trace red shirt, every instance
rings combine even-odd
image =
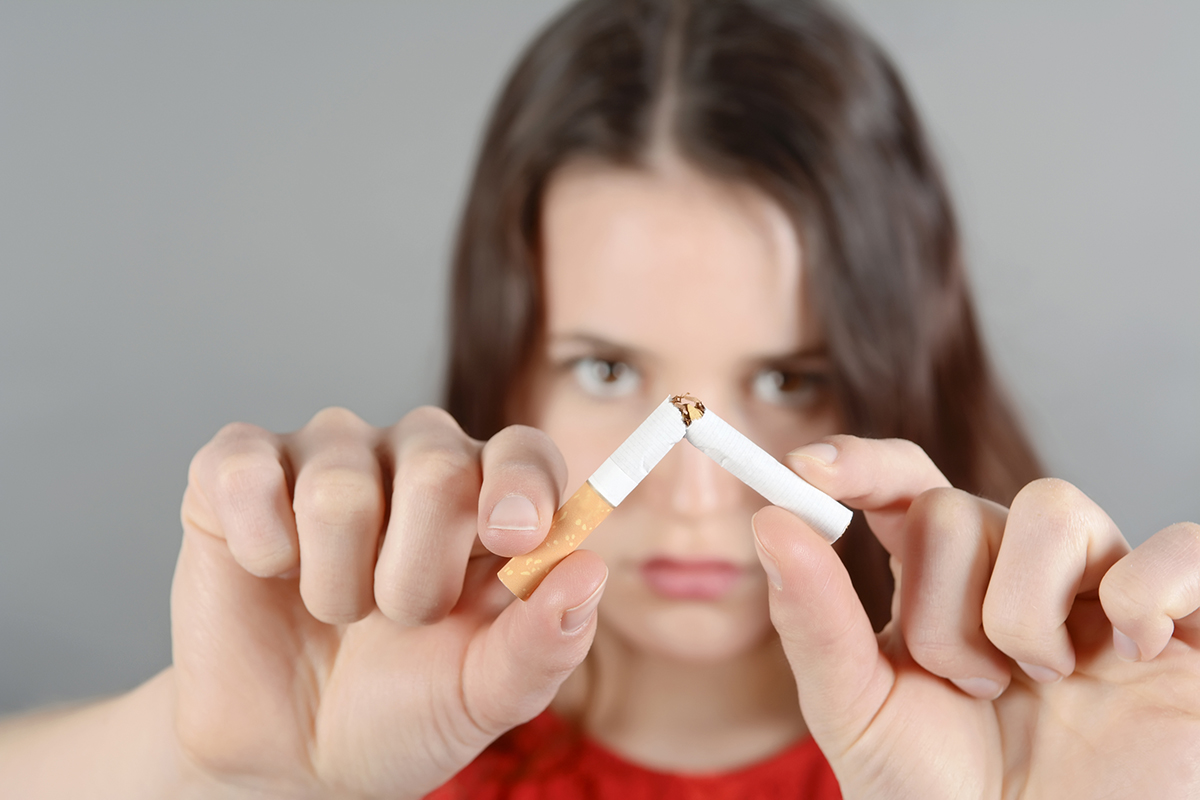
[[[450,781],[427,796],[427,800],[453,800],[464,797],[473,800],[553,800],[573,798],[592,800],[660,800],[664,798],[686,798],[690,800],[743,800],[747,798],[806,798],[810,800],[841,800],[841,794],[830,766],[810,736],[761,762],[729,772],[698,775],[678,775],[658,772],[633,764],[584,737],[549,711],[499,738],[472,763]]]

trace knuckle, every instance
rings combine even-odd
[[[414,586],[412,580],[401,579],[376,580],[375,589],[375,603],[385,615],[394,622],[413,627],[428,625],[445,618],[453,607],[454,599],[449,592],[425,585],[420,587]]]
[[[435,406],[426,406],[417,407],[405,415],[396,426],[402,431],[409,432],[430,429],[448,429],[465,437],[465,434],[455,419],[445,410]]]
[[[498,451],[514,466],[535,469],[542,472],[548,472],[556,478],[565,480],[565,463],[557,447],[546,433],[538,429],[521,425],[514,425],[503,429],[492,438],[485,446],[485,451],[492,455]]]
[[[1016,498],[1032,503],[1039,505],[1054,506],[1072,506],[1087,498],[1085,494],[1073,485],[1057,477],[1040,477],[1035,481],[1028,483],[1016,494]],[[1015,498],[1012,504],[1016,504]]]
[[[955,531],[970,527],[978,527],[981,520],[981,509],[978,499],[958,489],[938,487],[926,491],[917,496],[910,507],[910,517],[917,523],[936,531]]]
[[[1193,523],[1176,523],[1158,532],[1140,547],[1116,562],[1104,575],[1099,584],[1099,598],[1106,613],[1125,619],[1133,619],[1162,610],[1171,605],[1179,590],[1171,576],[1175,573],[1193,574],[1200,569],[1200,525]]]
[[[1049,521],[1056,527],[1060,527],[1077,522],[1092,515],[1094,504],[1078,488],[1066,481],[1056,478],[1040,478],[1022,488],[1013,500],[1013,509],[1017,511],[1035,513],[1040,517]]]
[[[539,448],[553,445],[547,434],[539,429],[519,424],[505,427],[495,435],[492,439],[505,439],[522,446]]]
[[[1110,618],[1127,619],[1140,616],[1154,603],[1155,589],[1138,571],[1130,568],[1128,562],[1123,560],[1110,569],[1101,580],[1098,590],[1099,599],[1103,608]]]
[[[889,441],[908,459],[930,461],[929,457],[925,450],[919,445],[911,440],[903,439],[893,439]]]
[[[207,476],[214,473],[223,460],[232,455],[256,449],[254,444],[268,440],[272,436],[266,431],[249,423],[233,422],[225,425],[205,444],[194,455],[189,465],[189,481],[195,485],[203,485]]]
[[[308,607],[312,616],[320,622],[330,625],[348,625],[359,621],[366,616],[368,612],[343,604],[338,605],[329,605],[319,610]]]
[[[363,619],[370,611],[369,604],[364,602],[354,593],[334,593],[324,592],[317,594],[305,591],[306,587],[302,584],[301,595],[307,609],[318,621],[333,625],[349,624]]]
[[[869,439],[854,439],[851,444],[857,447],[863,447],[867,450],[891,462],[907,465],[933,465],[933,462],[921,445],[907,439],[895,438],[873,440]]]
[[[380,515],[383,506],[382,487],[376,477],[363,471],[349,468],[329,468],[303,476],[303,481],[297,488],[294,506],[297,514],[318,524],[335,525],[350,523],[365,523],[373,521]]]
[[[916,661],[930,671],[940,674],[956,664],[960,660],[964,644],[961,638],[935,626],[925,625],[916,625],[905,629],[904,636],[905,644]]]
[[[355,431],[370,427],[360,417],[353,412],[343,407],[331,406],[318,411],[309,421],[305,428],[322,429],[347,430]]]
[[[1049,645],[1052,641],[1053,630],[1046,624],[1040,623],[1037,616],[1025,613],[1008,602],[997,602],[989,596],[984,603],[982,618],[982,626],[988,639],[1002,648],[1019,644],[1037,647]]]
[[[284,470],[278,460],[264,453],[242,451],[228,454],[221,458],[216,468],[213,487],[218,498],[226,502],[233,501],[238,498],[262,498],[270,495],[279,489],[285,482]]]
[[[1013,500],[1011,517],[1021,529],[1036,535],[1044,544],[1076,548],[1085,547],[1094,535],[1106,531],[1115,531],[1115,527],[1106,513],[1080,490],[1068,482],[1055,478],[1041,478],[1025,486]]]
[[[245,442],[272,438],[273,434],[258,426],[248,423],[235,421],[227,424],[221,428],[209,443],[219,448],[245,444]]]
[[[1167,537],[1171,544],[1171,559],[1200,567],[1200,524],[1189,522],[1182,522],[1171,525],[1162,531],[1161,536]]]
[[[429,448],[419,452],[407,454],[398,466],[395,492],[413,497],[434,498],[443,494],[448,490],[461,491],[464,486],[473,487],[477,492],[481,479],[481,468],[478,458],[473,454],[450,448]]]

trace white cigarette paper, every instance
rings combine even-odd
[[[804,521],[831,544],[844,533],[852,518],[851,510],[804,481],[709,409],[705,409],[703,416],[691,422],[685,434],[689,442],[756,491],[771,503],[790,511]]]
[[[683,437],[686,429],[680,410],[667,397],[635,430],[570,498],[557,510],[546,539],[531,552],[511,559],[498,573],[500,580],[520,599],[527,600],[551,569],[577,548],[583,541]]]
[[[512,558],[498,573],[500,580],[517,596],[526,601],[550,570],[574,550],[618,506],[676,444],[684,438],[763,496],[766,500],[797,515],[831,543],[839,538],[851,521],[852,511],[808,484],[691,396],[681,395],[666,398],[559,509],[544,542],[529,553]]]
[[[673,399],[669,397],[660,404],[595,472],[588,480],[595,490],[614,507],[620,504],[638,484],[684,436],[687,429],[680,412],[672,403]]]

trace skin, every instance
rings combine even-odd
[[[804,378],[828,373],[819,328],[803,310],[801,255],[795,231],[780,208],[753,188],[715,183],[674,159],[662,158],[655,172],[613,169],[603,164],[578,163],[561,171],[548,189],[542,226],[548,314],[544,357],[536,364],[526,421],[546,431],[566,455],[570,487],[580,484],[660,401],[687,388],[775,455],[838,430],[838,414],[822,384]],[[764,576],[749,531],[748,519],[764,503],[759,496],[692,446],[684,444],[672,450],[586,545],[610,567],[592,663],[604,681],[593,689],[602,701],[582,710],[573,701],[591,679],[583,669],[555,706],[566,715],[581,717],[585,728],[609,747],[637,761],[665,769],[697,771],[730,768],[761,759],[800,737],[806,731],[795,704],[795,686],[770,622]],[[683,601],[658,597],[642,577],[639,566],[654,556],[679,560],[713,559],[733,563],[744,570],[736,586],[719,600]],[[789,378],[794,391],[764,393],[755,381],[774,373]],[[610,373],[607,383],[584,371],[590,364]]]
[[[837,415],[809,391],[799,405],[762,391],[754,376],[794,351],[819,352],[819,328],[803,303],[803,261],[778,209],[751,189],[717,182],[676,164],[659,162],[642,173],[579,163],[558,175],[546,199],[549,336],[522,420],[487,442],[472,441],[441,411],[419,408],[388,429],[373,429],[346,410],[326,409],[298,432],[281,436],[247,425],[229,425],[196,455],[182,509],[184,536],[172,595],[174,666],[129,695],[82,709],[13,721],[0,728],[0,794],[17,796],[334,797],[418,796],[448,779],[497,736],[555,703],[611,746],[644,763],[690,768],[680,751],[651,741],[690,726],[692,747],[719,749],[721,720],[745,734],[741,763],[778,748],[807,727],[837,772],[845,797],[1188,797],[1200,792],[1200,525],[1171,525],[1132,552],[1105,513],[1074,487],[1054,479],[1031,483],[1007,510],[953,489],[917,446],[836,435]],[[504,557],[525,552],[544,537],[556,505],[668,391],[693,391],[812,484],[859,510],[891,553],[898,585],[892,625],[876,637],[833,550],[793,515],[761,504],[695,453],[678,447],[593,537],[595,552],[577,551],[553,571],[527,604],[512,600],[493,575]],[[662,550],[709,553],[762,568],[718,603],[681,605],[646,596],[628,565]],[[581,330],[627,350],[581,356],[629,359],[642,381],[635,393],[600,398],[585,390],[562,340]],[[581,704],[577,671],[594,642],[595,661],[629,679],[625,696],[600,678],[595,707]],[[717,685],[742,689],[729,699],[705,690]],[[695,336],[707,358],[681,345]]]

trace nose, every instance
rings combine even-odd
[[[738,507],[752,491],[722,467],[685,440],[675,446],[643,482],[652,501],[679,518],[697,518],[729,511]]]

